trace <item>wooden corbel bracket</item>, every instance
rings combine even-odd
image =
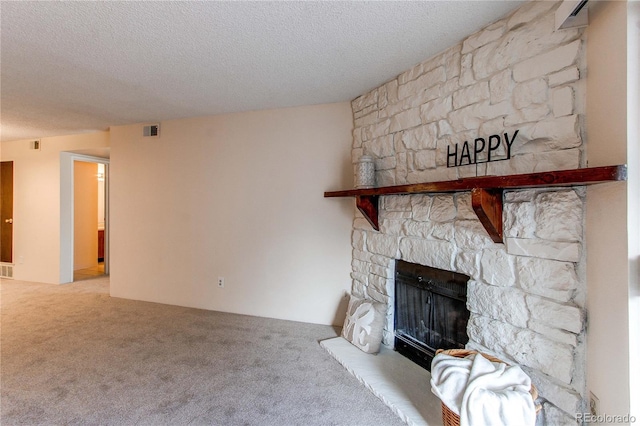
[[[472,207],[481,223],[493,241],[499,243],[503,243],[503,223],[502,219],[503,205],[503,189],[487,189],[475,188],[471,190],[472,200]]]
[[[372,226],[374,230],[379,231],[378,210],[378,202],[379,196],[356,196],[356,205],[358,209],[364,216]]]

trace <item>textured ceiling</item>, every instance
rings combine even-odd
[[[106,130],[109,126],[271,108],[337,102],[350,100],[457,42],[516,8],[522,1],[324,2],[169,2],[134,1],[116,2],[54,2],[2,1],[0,5],[1,133],[2,141]]]

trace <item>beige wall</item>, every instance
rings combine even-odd
[[[627,55],[627,120],[628,138],[627,142],[629,173],[627,192],[628,196],[627,209],[629,244],[629,251],[628,256],[630,264],[629,271],[629,343],[630,365],[630,401],[640,401],[640,345],[640,142],[640,86],[640,1],[628,2],[627,17]],[[640,407],[638,403],[632,409],[636,418],[640,418]]]
[[[344,293],[350,289],[350,239],[353,199],[323,199],[323,191],[352,186],[352,172],[349,159],[352,123],[349,103],[333,104],[254,112],[161,122],[160,138],[142,138],[142,124],[111,128],[110,210],[111,238],[111,292],[113,296],[261,316],[327,324],[341,323],[344,313]],[[225,276],[225,288],[217,288],[217,276]]]
[[[74,163],[74,270],[89,268],[97,266],[98,234],[98,183],[97,178],[98,164],[76,161]]]
[[[42,149],[38,151],[29,149],[29,140],[2,142],[0,155],[3,161],[14,161],[14,279],[50,283],[60,283],[60,152],[94,148],[109,147],[109,132],[99,132],[89,134],[46,138],[42,138]]]
[[[637,196],[628,190],[637,186],[636,168],[639,160],[628,156],[628,144],[637,144],[637,139],[629,139],[627,107],[628,76],[627,69],[627,2],[597,2],[590,9],[590,24],[588,28],[587,60],[588,64],[587,89],[587,105],[588,165],[593,166],[628,163],[632,172],[627,183],[615,183],[590,186],[587,192],[586,229],[587,247],[588,311],[589,315],[587,367],[587,387],[600,399],[600,413],[627,415],[631,408],[630,388],[632,380],[630,366],[630,341],[638,338],[629,328],[629,285],[638,279],[630,275],[631,255],[629,247],[637,245],[638,235],[628,233],[637,220],[628,209],[630,203],[636,204]]]

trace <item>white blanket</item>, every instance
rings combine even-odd
[[[464,359],[443,354],[439,354],[432,360],[431,383],[432,392],[455,413],[460,415],[460,426],[535,426],[536,411],[529,390],[531,386],[530,378],[517,366],[508,367],[505,363],[493,363],[479,354]]]

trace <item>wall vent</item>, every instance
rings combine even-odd
[[[5,263],[1,263],[0,266],[0,278],[11,279],[13,279],[13,265],[11,264]]]
[[[588,0],[563,0],[555,13],[555,18],[556,30],[571,28],[583,27],[588,25],[588,8],[586,6]]]
[[[146,137],[159,137],[159,124],[155,124],[153,125],[144,126],[143,128],[143,136]]]

